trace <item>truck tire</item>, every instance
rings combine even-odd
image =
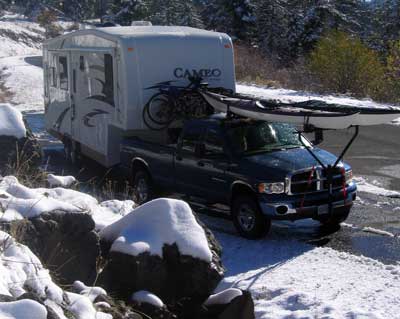
[[[342,214],[338,216],[331,217],[326,219],[320,219],[319,221],[323,227],[330,228],[336,228],[340,226],[340,223],[344,222],[348,217],[350,213],[350,209],[348,209]]]
[[[137,204],[142,204],[149,201],[153,198],[153,187],[152,182],[150,176],[146,170],[144,169],[140,169],[135,172],[133,179],[133,184],[134,192],[136,199]]]
[[[80,155],[79,148],[77,144],[69,140],[68,140],[63,143],[64,145],[64,151],[65,157],[68,163],[72,165],[79,165],[80,161]]]
[[[250,196],[241,196],[233,200],[231,209],[232,213],[233,222],[236,228],[240,235],[248,239],[259,239],[265,237],[269,231],[271,226],[271,220],[263,215],[256,201]]]

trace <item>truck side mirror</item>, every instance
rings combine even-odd
[[[204,157],[205,153],[205,144],[203,143],[198,143],[197,145],[196,143],[195,149],[195,153],[196,157],[200,158]]]

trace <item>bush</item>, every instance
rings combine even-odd
[[[351,93],[357,96],[362,97],[369,96],[373,98],[381,99],[384,91],[384,72],[385,74],[384,66],[380,63],[378,54],[374,51],[368,48],[357,38],[353,38],[343,32],[335,31],[329,34],[318,42],[316,47],[310,56],[309,67],[311,71],[316,77],[320,84],[322,90],[332,91],[339,93]]]
[[[37,18],[37,23],[38,21],[39,25],[45,29],[45,34],[46,38],[52,38],[57,36],[61,34],[62,32],[62,28],[56,24],[57,18],[56,14],[53,11],[49,10],[44,10],[39,14]]]
[[[400,102],[400,41],[395,41],[390,44],[386,65],[386,76],[387,86],[386,97],[390,100],[396,102]]]
[[[292,66],[287,68],[283,68],[278,64],[274,62],[276,59],[266,56],[259,48],[235,44],[235,63],[236,77],[238,81],[246,82],[264,86],[281,87],[304,90],[305,89],[312,89],[312,84],[310,81],[310,76],[303,60],[299,60]]]

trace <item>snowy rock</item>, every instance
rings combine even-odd
[[[16,109],[9,104],[4,103],[0,103],[0,136],[4,136],[15,137],[16,139],[20,139],[26,137],[26,130],[21,112]]]
[[[204,303],[205,309],[202,314],[202,317],[206,318],[231,319],[254,319],[255,317],[254,305],[253,300],[251,294],[247,291],[242,291],[235,288],[231,288],[210,296],[208,300]]]
[[[165,305],[164,304],[160,298],[153,294],[147,291],[137,291],[139,292],[135,292],[132,296],[132,300],[138,303],[146,303],[152,305],[156,307],[161,308]]]
[[[86,286],[83,282],[79,281],[75,281],[72,288],[78,293],[87,297],[93,302],[100,295],[107,295],[107,293],[103,288],[99,287],[92,287]]]
[[[18,160],[19,164],[26,163],[34,166],[40,164],[41,154],[39,145],[29,129],[26,128],[21,112],[8,104],[0,104],[0,147],[1,151],[0,156],[0,164],[3,168],[8,164],[14,164]]]
[[[13,176],[6,176],[0,180],[0,203],[5,210],[0,215],[0,222],[8,222],[25,218],[30,218],[38,216],[43,213],[51,212],[66,213],[82,213],[89,214],[93,219],[96,225],[96,229],[99,230],[116,221],[131,211],[134,206],[134,202],[129,200],[125,201],[112,200],[100,203],[93,197],[87,194],[72,190],[59,187],[57,188],[30,188],[20,184],[17,178]]]
[[[15,319],[27,318],[34,319],[47,319],[47,311],[45,307],[39,303],[35,301],[31,300],[22,300],[13,302],[5,303],[0,303],[0,318]]]
[[[125,298],[129,299],[133,291],[145,290],[150,291],[158,296],[168,304],[176,302],[182,298],[192,298],[199,307],[215,288],[218,283],[222,278],[224,271],[220,259],[220,250],[219,245],[209,230],[205,230],[197,221],[189,206],[184,201],[165,199],[158,199],[138,207],[130,213],[115,223],[103,229],[100,234],[102,240],[103,252],[109,250],[108,261],[99,279],[107,291],[117,293]]]
[[[52,174],[48,174],[47,176],[47,180],[51,188],[52,187],[59,187],[57,186],[65,187],[69,187],[75,183],[76,181],[75,177],[71,176],[57,176]]]
[[[43,267],[39,259],[32,252],[29,248],[17,242],[11,236],[4,232],[0,231],[0,258],[2,261],[0,264],[0,294],[2,297],[0,300],[0,318],[15,319],[63,319],[71,317],[77,319],[111,319],[111,316],[95,310],[95,309],[89,298],[85,296],[67,293],[54,283],[47,269]]]
[[[22,220],[14,222],[14,228],[16,232],[17,240],[26,245],[45,263],[50,265],[51,269],[56,269],[61,283],[69,284],[77,280],[85,282],[93,282],[96,276],[96,260],[100,254],[99,238],[96,232],[94,231],[95,225],[90,215],[86,214],[60,213],[56,211],[49,213],[44,213],[37,217]]]
[[[202,228],[197,222],[188,204],[180,200],[168,199],[167,198],[154,200],[139,207],[118,221],[103,229],[100,233],[101,239],[112,243],[111,251],[122,253],[135,256],[145,252],[162,257],[163,254],[162,249],[165,244],[170,245],[176,244],[180,253],[209,262],[211,262],[212,254],[207,242],[206,234]]]
[[[204,304],[206,306],[217,305],[226,304],[230,303],[233,299],[243,294],[241,290],[236,288],[230,288],[220,292],[212,295],[208,298]]]

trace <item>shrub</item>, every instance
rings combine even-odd
[[[61,34],[62,30],[62,28],[56,24],[57,18],[56,14],[53,11],[49,10],[44,10],[38,15],[37,20],[38,24],[45,29],[45,34],[46,38],[52,38],[57,36]]]
[[[395,41],[390,44],[387,58],[386,63],[386,74],[387,88],[386,95],[387,99],[392,100],[390,101],[400,102],[400,41]]]
[[[357,96],[368,96],[380,99],[384,89],[384,66],[380,63],[378,54],[364,45],[360,39],[351,37],[343,32],[337,31],[333,31],[318,42],[315,49],[311,54],[309,64],[310,71],[315,75],[319,82],[322,89],[339,93],[351,93]]]
[[[259,48],[236,44],[235,47],[235,63],[236,77],[238,81],[246,82],[264,86],[281,87],[304,90],[307,89],[312,89],[311,78],[303,60],[299,60],[290,67],[281,68],[279,63],[273,62],[277,59],[265,55]]]

